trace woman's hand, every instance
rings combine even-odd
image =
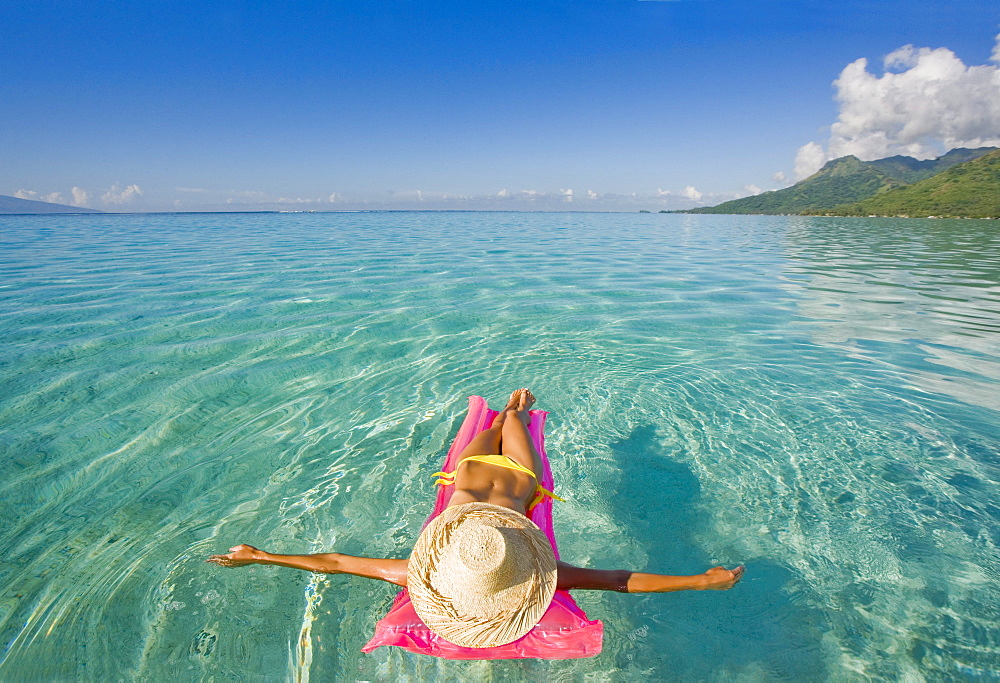
[[[581,589],[594,590],[609,590],[632,593],[665,592],[688,590],[729,590],[743,577],[744,569],[742,565],[730,570],[720,566],[712,568],[701,574],[677,576],[619,570],[599,570],[576,567],[560,561],[558,565],[558,588],[565,590]]]
[[[727,590],[731,588],[740,581],[745,570],[744,566],[741,565],[731,570],[728,570],[721,566],[713,567],[702,574],[702,579],[704,582],[700,589],[705,590]]]
[[[207,561],[223,567],[238,567],[258,563],[264,554],[263,552],[252,546],[245,544],[241,544],[231,548],[229,553],[210,556]]]

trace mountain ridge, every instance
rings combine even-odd
[[[66,213],[105,213],[99,210],[41,201],[24,199],[0,194],[0,214],[43,214]]]
[[[715,214],[824,214],[835,213],[835,208],[855,205],[868,199],[924,181],[957,166],[973,161],[998,150],[992,146],[973,149],[957,148],[935,159],[921,160],[904,156],[896,156],[865,162],[850,154],[828,162],[816,173],[790,187],[722,203],[715,206],[690,209],[680,213]]]
[[[941,172],[912,184],[873,196],[858,203],[833,207],[829,213],[834,215],[855,216],[945,217],[992,218],[1000,217],[1000,149],[974,159],[952,166]]]

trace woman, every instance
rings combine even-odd
[[[557,497],[537,484],[543,465],[529,433],[530,409],[536,399],[528,389],[518,389],[488,429],[479,433],[459,455],[456,471],[442,474],[439,483],[455,487],[447,508],[423,529],[409,559],[377,559],[330,553],[307,555],[279,555],[244,544],[207,560],[225,567],[268,564],[326,573],[343,573],[383,580],[408,588],[414,607],[427,626],[450,642],[467,647],[490,647],[511,642],[527,633],[543,615],[556,589],[610,590],[633,593],[690,590],[728,590],[740,580],[745,568],[726,569],[717,566],[695,576],[672,576],[621,570],[586,569],[556,561],[547,537],[526,515],[545,496]]]

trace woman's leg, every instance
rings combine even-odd
[[[527,426],[530,422],[529,408],[535,403],[535,396],[527,389],[521,389],[511,399],[517,398],[517,404],[512,408],[507,408],[507,417],[501,425],[501,453],[534,472],[536,476],[536,482],[541,476],[542,470],[541,459],[535,447]]]
[[[516,390],[511,396],[507,405],[494,419],[490,428],[483,431],[476,435],[457,457],[456,468],[464,458],[474,455],[501,454],[502,427],[506,419],[508,411],[515,409],[520,400],[520,390]]]

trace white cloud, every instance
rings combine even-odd
[[[56,191],[46,194],[42,194],[32,190],[20,189],[12,195],[18,198],[53,203],[64,203],[65,201],[61,192]]]
[[[808,177],[820,169],[829,159],[826,152],[820,144],[811,142],[799,148],[794,162],[795,168],[794,173],[796,182],[802,180]]]
[[[208,190],[201,188],[176,187],[175,187],[174,190],[179,192],[190,193],[204,193],[208,191]]]
[[[772,177],[773,181],[777,183],[782,184],[786,182],[786,174],[782,171],[777,171]]]
[[[824,160],[852,154],[863,160],[871,160],[898,154],[924,159],[937,157],[944,152],[959,147],[1000,146],[1000,34],[990,60],[998,65],[967,66],[948,48],[917,48],[907,44],[884,57],[884,73],[880,77],[869,72],[867,59],[861,58],[846,66],[834,83],[841,112],[833,125]],[[796,162],[796,176],[801,179],[800,171],[817,168],[817,143],[810,143],[800,149]]]
[[[273,197],[262,191],[256,190],[232,190],[228,193],[232,195],[227,201],[227,203],[236,203],[237,201],[256,202],[271,201]]]
[[[885,57],[885,69],[902,68],[900,73],[887,72],[880,78],[868,73],[866,60],[861,59],[847,66],[835,83],[841,105],[841,114],[831,129],[830,152],[834,158],[850,153],[868,161],[896,153],[931,159],[947,149],[1000,144],[1000,68],[989,66],[966,67],[949,49],[914,48],[908,45]]]
[[[108,191],[101,195],[101,200],[106,204],[120,205],[130,202],[143,195],[142,191],[136,183],[122,188],[116,182]],[[76,195],[74,187],[74,198]]]
[[[688,185],[682,190],[681,195],[693,201],[698,201],[702,199],[703,194],[692,186]]]
[[[762,188],[752,184],[744,185],[743,191],[749,195],[755,195],[759,194],[763,191]]]
[[[73,197],[72,205],[80,207],[88,207],[89,195],[85,189],[75,186],[70,190]]]
[[[708,202],[718,202],[734,198],[734,192],[723,195],[700,192],[692,186],[682,191],[661,190],[644,193],[617,194],[594,190],[546,189],[504,189],[476,195],[453,194],[430,190],[386,191],[378,196],[343,195],[336,193],[318,198],[305,198],[294,195],[279,196],[257,191],[232,191],[215,203],[194,205],[184,202],[184,209],[204,209],[241,208],[245,210],[333,210],[396,209],[467,210],[512,209],[550,211],[564,211],[585,202],[577,208],[592,210],[631,211],[658,209],[682,209]]]
[[[572,189],[561,189],[557,191],[547,192],[531,189],[512,191],[504,189],[494,195],[477,196],[469,195],[440,195],[435,199],[448,200],[461,200],[465,202],[472,202],[501,200],[506,204],[514,204],[522,202],[529,202],[533,204],[552,205],[573,201],[574,193]],[[597,193],[588,192],[588,197],[592,199],[598,197]]]
[[[290,197],[278,197],[275,201],[281,204],[318,204],[324,201],[320,198],[312,198]]]

